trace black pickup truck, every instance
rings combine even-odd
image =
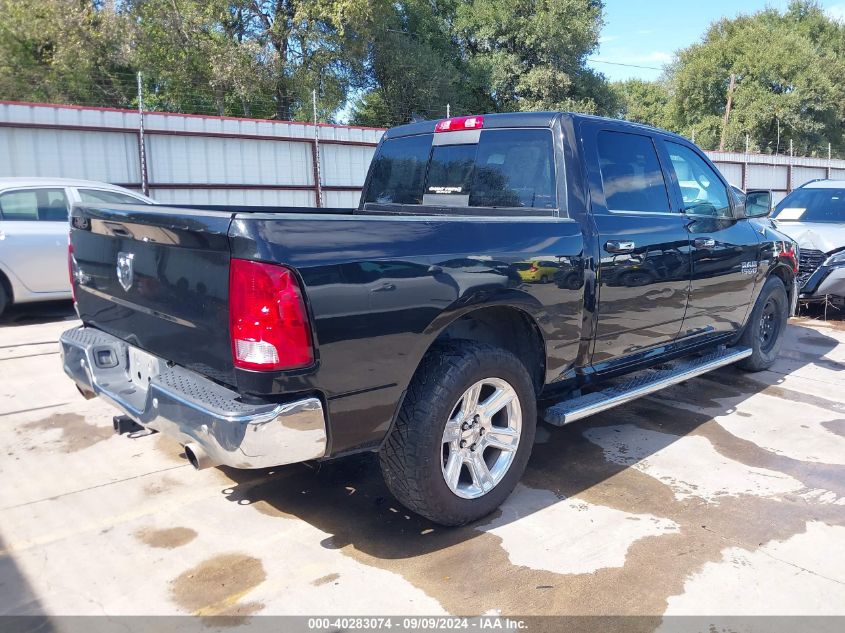
[[[61,336],[64,369],[86,397],[103,396],[128,415],[115,419],[177,437],[195,467],[261,468],[377,450],[387,485],[406,507],[445,525],[463,524],[491,512],[510,494],[530,457],[538,417],[559,426],[733,362],[752,372],[773,364],[796,296],[797,248],[793,241],[750,215],[768,211],[766,193],[739,197],[697,147],[677,135],[629,123],[567,113],[512,113],[415,123],[388,130],[377,148],[358,209],[187,208],[85,203],[73,206],[69,257],[77,309],[84,325]]]

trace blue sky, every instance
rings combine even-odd
[[[674,52],[699,40],[711,22],[726,17],[755,12],[768,6],[784,10],[789,0],[689,0],[685,2],[658,0],[605,0],[605,25],[602,31],[599,50],[590,57],[589,65],[607,76],[608,80],[620,80],[634,77],[648,80],[655,79],[660,75],[662,66],[671,60]],[[830,15],[845,21],[845,0],[828,0],[821,2]]]

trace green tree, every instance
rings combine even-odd
[[[663,128],[671,126],[669,111],[670,95],[668,88],[665,83],[658,81],[647,81],[639,79],[631,79],[624,81],[614,82],[611,86],[617,102],[617,109],[614,115],[627,120]]]
[[[605,113],[613,108],[613,94],[603,77],[586,67],[586,57],[598,47],[598,38],[602,23],[603,4],[597,0],[467,0],[459,4],[455,24],[455,30],[471,70],[481,76],[497,110],[574,110]]]
[[[131,26],[125,16],[115,11],[111,3],[57,0],[0,0],[0,99],[116,106],[130,105],[136,93],[135,82],[126,44]]]
[[[138,25],[134,60],[150,79],[151,103],[160,107],[186,111],[212,111],[282,119],[310,119],[312,110],[311,90],[318,90],[322,118],[329,118],[345,101],[350,86],[360,74],[361,43],[352,26],[361,23],[368,12],[367,0],[211,0],[133,0],[130,10]]]
[[[409,121],[412,117],[435,118],[446,116],[447,103],[455,115],[491,110],[493,103],[478,76],[474,76],[463,57],[451,29],[458,5],[455,0],[446,0],[434,6],[429,0],[405,0],[404,2],[382,3],[367,30],[368,44],[365,61],[364,91],[355,101],[351,117],[353,122],[366,125],[393,125]]]
[[[753,148],[765,152],[783,151],[793,141],[796,152],[811,155],[827,149],[827,142],[842,147],[845,110],[845,27],[827,17],[816,1],[794,0],[784,13],[771,9],[730,20],[724,19],[712,24],[701,42],[680,52],[667,77],[671,89],[670,112],[671,126],[688,136],[695,130],[696,140],[706,148],[718,148],[724,120],[730,76],[736,77],[729,122],[725,130],[725,148],[736,150],[744,149],[747,134]]]

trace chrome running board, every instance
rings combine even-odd
[[[733,348],[720,350],[686,360],[674,361],[670,368],[645,370],[637,377],[606,389],[562,401],[546,409],[541,416],[546,422],[558,426],[562,426],[569,423],[626,403],[726,365],[734,363],[751,355],[753,351],[749,348]]]

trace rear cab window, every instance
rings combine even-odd
[[[365,209],[374,205],[392,204],[463,208],[545,210],[547,215],[558,207],[552,134],[549,128],[484,129],[468,142],[466,136],[447,137],[448,132],[434,145],[434,133],[384,140],[374,160],[370,180],[363,200]],[[460,141],[451,144],[451,137]]]

